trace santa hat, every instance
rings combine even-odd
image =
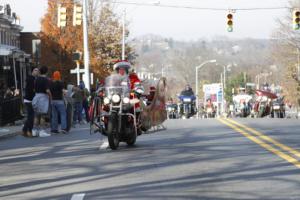
[[[124,68],[129,70],[131,68],[131,64],[127,61],[125,60],[123,61],[119,61],[115,64],[114,64],[113,68],[114,70],[118,70],[120,68]]]

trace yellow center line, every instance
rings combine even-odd
[[[288,153],[292,154],[297,157],[300,158],[300,152],[292,148],[281,143],[276,140],[271,138],[271,137],[265,135],[247,126],[239,123],[233,120],[229,119],[226,120],[229,121],[234,124],[240,127],[245,129],[250,132],[258,136],[262,139],[271,143],[285,151],[290,152]]]
[[[266,149],[271,152],[275,154],[285,160],[291,163],[297,167],[300,168],[300,162],[296,159],[284,153],[261,140],[254,136],[248,133],[235,125],[234,125],[223,119],[218,119],[220,122],[230,127],[234,130],[243,135],[252,141]]]

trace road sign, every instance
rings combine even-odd
[[[207,84],[203,85],[203,92],[206,94],[216,94],[220,91],[222,90],[222,85],[219,83],[216,83],[212,84]]]
[[[75,69],[70,70],[70,73],[73,74],[77,74],[78,73],[78,69],[77,68]],[[79,69],[79,73],[84,73],[84,69]]]
[[[77,68],[70,70],[70,73],[73,74],[77,74],[77,85],[79,85],[80,81],[80,73],[84,73],[86,71],[84,69],[80,69],[79,66],[79,62],[77,62]]]

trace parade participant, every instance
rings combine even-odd
[[[122,76],[126,79],[129,79],[130,89],[135,93],[136,97],[139,97],[144,92],[143,88],[141,84],[141,82],[137,75],[134,71],[135,70],[130,70],[131,68],[131,64],[127,61],[119,61],[121,62],[117,62],[114,66],[114,69],[118,74]]]
[[[34,86],[36,77],[39,75],[39,69],[37,68],[33,68],[31,75],[28,75],[26,79],[25,94],[24,101],[27,113],[27,117],[24,123],[23,130],[22,128],[23,134],[23,136],[28,137],[32,137],[32,132],[34,121],[34,111],[32,105],[32,101],[35,95],[35,93]]]
[[[132,91],[134,92],[132,98],[136,98],[140,99],[141,95],[144,93],[144,89],[138,76],[135,72],[136,71],[132,70],[131,71],[129,75],[130,85],[131,92]],[[137,113],[137,116],[141,111],[141,104],[140,102],[135,104],[135,108]]]
[[[181,93],[182,96],[193,96],[194,94],[193,90],[192,89],[189,84],[185,86],[185,88]]]
[[[151,104],[153,100],[155,95],[156,90],[157,89],[153,86],[150,87],[149,95],[147,97],[147,105],[150,105]]]
[[[125,61],[118,61],[118,62],[114,64],[113,68],[114,72],[111,76],[117,75],[115,76],[120,76],[121,84],[125,83],[127,87],[130,88],[130,83],[128,75],[129,71],[130,67],[131,69],[131,64],[129,62]],[[102,141],[100,145],[99,149],[103,149],[108,148],[109,144],[108,142],[108,138],[106,137],[101,137],[101,141]],[[105,81],[105,85],[111,83],[106,82]]]

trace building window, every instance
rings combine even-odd
[[[11,45],[11,35],[9,31],[8,33],[7,44],[10,45]]]
[[[5,31],[3,29],[2,33],[3,37],[2,44],[6,45],[5,44]]]
[[[1,44],[4,44],[4,37],[3,30],[1,30]]]
[[[7,45],[7,31],[4,31],[4,44]]]

